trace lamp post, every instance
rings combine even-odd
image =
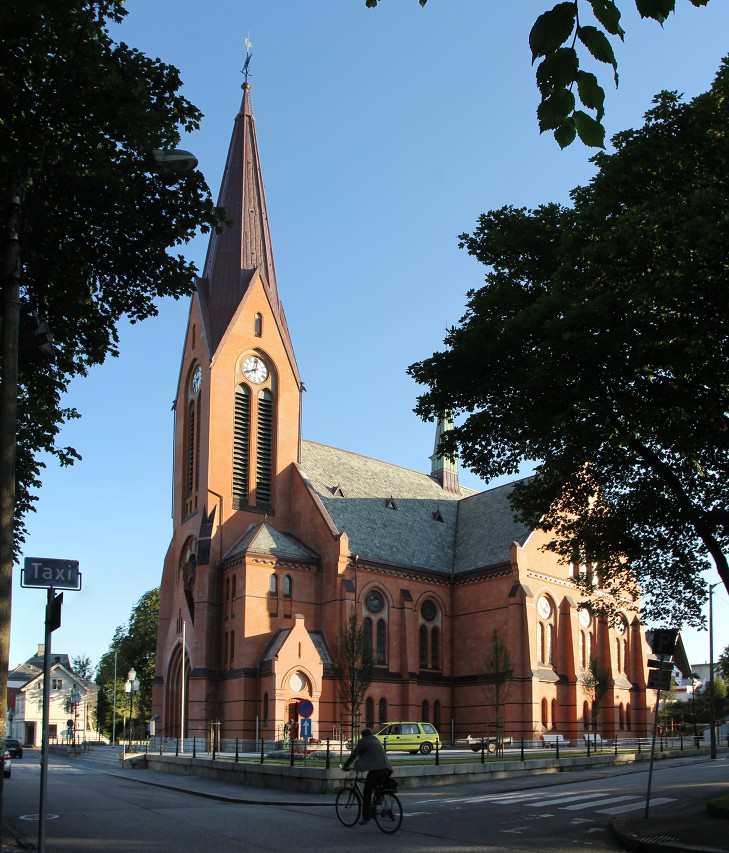
[[[73,724],[72,733],[72,742],[75,747],[76,744],[76,734],[78,710],[78,705],[80,701],[80,693],[77,685],[74,684],[71,691],[70,700]]]
[[[136,672],[133,667],[128,673],[128,677],[125,683],[125,692],[130,693],[130,707],[129,730],[129,744],[131,747],[133,730],[132,727],[133,715],[134,693],[135,691],[139,691],[140,686],[140,682],[136,677]]]

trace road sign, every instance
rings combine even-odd
[[[650,659],[646,662],[648,667],[654,669],[659,669],[663,670],[672,671],[674,666],[673,662],[669,660],[656,660]]]
[[[298,713],[300,717],[309,718],[312,714],[314,709],[313,704],[310,700],[305,699],[298,702]]]
[[[300,736],[303,738],[311,738],[312,734],[312,723],[311,718],[305,717],[300,719]]]
[[[667,670],[662,670],[658,671],[654,670],[649,673],[648,688],[652,689],[665,691],[670,690],[671,686],[672,672]]]
[[[24,565],[21,575],[21,587],[66,589],[81,590],[81,574],[79,570],[79,561],[49,558],[33,558],[27,557],[24,561]]]
[[[657,629],[652,632],[652,638],[651,643],[654,654],[661,656],[670,656],[674,654],[678,633],[677,629]]]

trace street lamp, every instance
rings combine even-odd
[[[134,692],[140,690],[140,682],[136,677],[136,671],[132,667],[128,673],[128,677],[125,683],[125,692],[130,693],[130,708],[129,731],[129,741],[130,747],[132,742],[132,722],[133,714]]]
[[[710,711],[710,755],[711,759],[717,759],[716,718],[714,668],[713,643],[713,589],[721,584],[718,582],[709,586],[709,689]]]

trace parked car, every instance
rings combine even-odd
[[[17,739],[11,738],[6,738],[5,744],[6,748],[9,752],[11,758],[16,758],[21,759],[23,755],[23,748],[21,743]]]
[[[388,751],[397,750],[409,751],[412,755],[418,752],[428,755],[436,745],[440,748],[441,744],[437,730],[432,724],[425,722],[400,722],[387,723],[376,733],[376,737],[385,745]]]
[[[12,766],[10,754],[7,747],[4,752],[4,778],[10,778],[11,776]]]

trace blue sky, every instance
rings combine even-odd
[[[527,37],[532,23],[551,3],[430,0],[423,10],[415,0],[383,0],[379,9],[368,11],[363,0],[213,0],[130,0],[119,38],[180,68],[186,96],[206,114],[201,130],[185,139],[217,196],[235,114],[239,107],[246,37],[252,42],[251,81],[279,286],[307,393],[304,400],[303,437],[428,472],[435,427],[418,421],[412,411],[418,387],[404,374],[407,366],[440,348],[446,327],[462,317],[466,291],[481,284],[484,270],[458,247],[457,234],[474,229],[479,213],[508,204],[531,207],[550,201],[567,202],[569,190],[592,176],[589,151],[577,143],[561,152],[550,135],[538,134],[535,112],[538,101]],[[65,593],[62,627],[53,636],[53,651],[89,655],[95,665],[143,592],[157,585],[171,534],[172,405],[178,374],[188,304],[164,301],[157,318],[121,330],[121,354],[71,386],[67,401],[84,415],[65,430],[62,439],[82,453],[83,461],[64,471],[49,460],[37,513],[31,516],[24,555],[79,559],[83,576],[83,591]],[[622,0],[627,43],[617,48],[621,86],[615,91],[607,67],[599,73],[607,91],[607,135],[639,124],[656,91],[674,88],[690,97],[708,88],[727,47],[729,4],[715,0],[702,10],[678,0],[679,11],[663,27],[639,19],[629,0]],[[44,593],[15,585],[10,663],[25,661],[43,640]],[[722,586],[714,595],[715,656],[729,644],[729,600]],[[708,633],[687,632],[684,636],[692,663],[708,660]],[[207,241],[201,237],[181,250],[202,267]],[[461,482],[477,489],[483,484],[462,470]]]

